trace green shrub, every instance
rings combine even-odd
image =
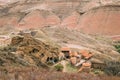
[[[120,41],[116,41],[118,42],[114,42],[114,46],[120,54]]]
[[[115,45],[115,47],[120,54],[120,43],[119,45]]]
[[[104,74],[104,72],[102,70],[98,69],[94,69],[90,71],[97,75]]]
[[[113,62],[108,62],[106,63],[107,65],[104,71],[105,71],[105,73],[109,74],[107,75],[112,75],[117,76],[119,74],[120,70],[120,62],[115,62],[111,61]]]
[[[62,71],[64,67],[62,66],[64,65],[58,64],[55,66],[55,69],[58,71]]]
[[[67,67],[67,71],[70,72],[78,72],[78,69],[74,66],[69,63],[65,66]]]

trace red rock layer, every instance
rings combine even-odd
[[[120,33],[120,28],[119,30],[120,26],[120,21],[119,23],[120,19],[120,6],[106,6],[98,8],[97,8],[86,13],[80,18],[79,23],[77,27],[82,31],[86,33],[92,33],[99,34],[114,35],[119,35]]]

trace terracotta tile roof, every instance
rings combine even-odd
[[[81,65],[84,67],[91,67],[91,63],[86,62]]]
[[[82,55],[83,56],[86,58],[89,58],[93,56],[93,54],[86,50],[81,50],[80,52]]]
[[[62,51],[70,51],[70,48],[66,47],[62,47],[61,50]]]
[[[72,64],[76,64],[76,57],[71,57],[70,60]]]

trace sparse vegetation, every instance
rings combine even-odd
[[[120,72],[120,62],[115,62],[111,61],[113,62],[108,62],[106,63],[107,65],[104,71],[106,73],[109,75],[116,76],[118,76]]]
[[[90,71],[96,75],[100,75],[105,73],[101,70],[99,69],[98,69],[92,69],[94,70]]]
[[[39,68],[27,67],[28,68],[22,67],[18,67],[20,68],[16,67],[12,68],[13,67],[3,67],[5,68],[0,68],[0,75],[1,73],[0,78],[0,80],[119,80],[120,78],[120,77],[112,76],[107,76],[99,75],[95,76],[91,74],[83,73],[67,73],[52,71],[47,70]]]
[[[69,63],[65,66],[67,66],[67,71],[72,72],[77,72],[79,70],[74,66],[73,66]]]
[[[114,45],[118,52],[120,53],[120,43],[116,45]]]
[[[62,66],[64,65],[58,64],[55,66],[55,70],[58,71],[62,71],[64,67]]]

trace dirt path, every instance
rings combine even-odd
[[[66,68],[67,61],[63,60],[62,62],[61,60],[61,64],[62,64],[64,68],[63,67],[63,72],[67,72],[67,66]]]

